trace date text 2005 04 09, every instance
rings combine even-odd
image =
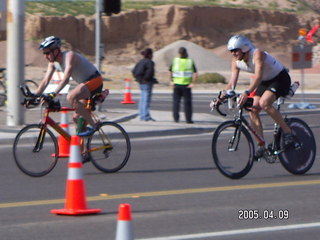
[[[242,209],[238,211],[238,219],[241,220],[254,220],[263,219],[267,220],[272,219],[286,220],[289,219],[289,211],[285,209],[286,210],[266,210],[260,211],[257,209]]]

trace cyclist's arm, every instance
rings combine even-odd
[[[48,63],[48,65],[46,73],[38,88],[35,93],[37,95],[41,95],[44,91],[50,82],[51,79],[53,75],[55,70],[54,63],[50,63],[52,62]]]
[[[73,51],[72,53],[71,51],[66,54],[65,66],[66,65],[64,72],[62,81],[60,82],[55,90],[55,93],[58,94],[68,83],[72,73],[73,68],[77,62],[77,56]]]
[[[262,80],[263,66],[265,55],[266,54],[258,49],[259,50],[255,51],[253,58],[255,63],[255,77],[253,81],[250,84],[248,88],[240,97],[239,104],[242,105],[245,103],[247,98],[249,94],[255,90],[261,83]]]
[[[236,88],[237,83],[240,71],[241,70],[237,67],[236,62],[233,58],[232,62],[231,71],[232,72],[230,80],[228,84],[227,85],[225,90],[234,89]]]

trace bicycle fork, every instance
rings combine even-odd
[[[36,142],[35,146],[33,150],[33,152],[40,152],[41,148],[42,149],[44,141],[44,139],[46,131],[44,127],[42,127]]]
[[[230,140],[229,139],[228,150],[230,152],[237,151],[238,149],[240,138],[242,126],[242,123],[238,121],[236,123],[236,127],[234,133],[234,134]]]

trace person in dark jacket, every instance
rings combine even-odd
[[[136,80],[139,84],[140,89],[139,110],[140,121],[155,121],[150,114],[150,108],[152,93],[153,85],[158,81],[154,78],[155,72],[155,65],[152,60],[153,52],[151,48],[148,48],[141,52],[143,58],[137,63],[132,71],[132,73]]]

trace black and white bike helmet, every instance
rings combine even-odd
[[[242,52],[245,53],[252,49],[252,48],[256,48],[255,47],[250,40],[246,37],[242,35],[233,35],[229,40],[227,46],[228,50],[231,51],[237,49],[241,49]]]
[[[61,41],[59,37],[51,36],[46,38],[45,39],[40,45],[39,49],[48,49],[46,48],[52,49],[59,48],[61,45]]]

